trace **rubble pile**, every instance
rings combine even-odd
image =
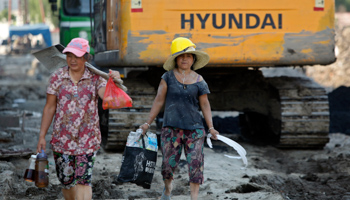
[[[350,72],[350,26],[345,26],[343,27],[339,27],[336,31],[336,46],[335,51],[337,59],[333,64],[325,66],[314,66],[306,67],[306,75],[312,78],[330,91],[341,86],[350,87],[350,78],[349,80]]]

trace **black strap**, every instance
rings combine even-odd
[[[144,139],[144,135],[142,133],[141,135],[142,143],[144,150],[146,148]]]

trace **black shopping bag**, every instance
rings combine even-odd
[[[132,147],[126,146],[123,155],[121,168],[117,180],[119,182],[129,182],[134,183],[147,189],[150,189],[151,184],[153,177],[155,169],[157,157],[157,152],[149,150],[144,148],[136,147]],[[144,140],[142,136],[143,147],[145,147]]]

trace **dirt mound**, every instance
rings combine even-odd
[[[306,75],[314,79],[314,80],[330,90],[343,86],[350,87],[350,78],[349,80],[350,72],[350,26],[346,26],[344,27],[339,27],[336,31],[336,47],[335,51],[337,59],[335,63],[325,66],[320,66],[320,65],[309,67],[305,67]]]

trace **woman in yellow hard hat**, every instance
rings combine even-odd
[[[162,133],[161,134],[161,148],[163,156],[162,167],[162,174],[165,185],[161,199],[164,200],[170,199],[174,172],[178,165],[183,147],[184,149],[188,164],[191,195],[192,200],[198,199],[199,185],[203,183],[204,158],[203,151],[204,140],[206,135],[201,115],[199,110],[201,109],[209,131],[212,135],[212,139],[217,139],[218,132],[213,126],[211,110],[210,104],[207,96],[210,92],[207,84],[204,80],[202,76],[194,71],[201,68],[209,62],[209,57],[207,53],[195,49],[196,45],[192,43],[189,39],[182,37],[178,37],[172,41],[171,48],[172,55],[166,61],[163,66],[168,72],[164,73],[158,88],[158,92],[149,115],[148,121],[139,127],[143,129],[144,135],[152,122],[156,117],[165,103]]]

